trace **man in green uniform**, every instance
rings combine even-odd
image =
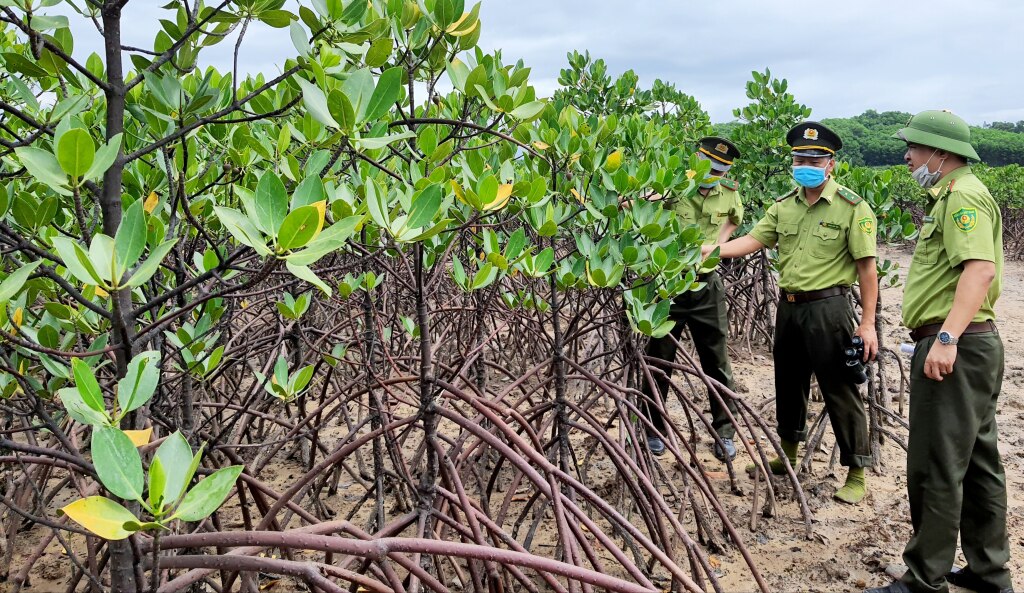
[[[646,355],[663,360],[674,361],[676,353],[676,342],[685,326],[689,327],[702,369],[710,377],[733,390],[734,386],[732,371],[727,351],[728,324],[723,281],[714,268],[702,269],[698,279],[706,285],[698,291],[683,293],[672,302],[669,318],[676,322],[669,336],[650,339]],[[740,153],[730,141],[716,137],[705,137],[699,141],[698,156],[711,162],[711,173],[700,185],[697,194],[672,201],[671,207],[684,224],[697,224],[701,229],[708,245],[727,240],[742,221],[743,211],[737,183],[724,177]],[[712,425],[721,440],[713,445],[713,453],[719,460],[735,458],[736,450],[733,441],[735,430],[717,395],[709,393]],[[648,434],[648,448],[657,456],[664,452],[664,444],[658,433],[665,434],[665,425],[660,410],[648,405],[648,414],[657,432]],[[655,374],[655,382],[663,402],[668,400],[671,369],[664,368],[665,375]],[[645,380],[642,391],[647,398],[653,398],[651,387]],[[735,404],[730,400],[729,409],[735,412]]]
[[[807,438],[807,410],[812,372],[817,378],[840,450],[840,462],[850,468],[845,484],[834,494],[837,499],[854,505],[867,493],[864,469],[871,461],[864,403],[845,362],[844,352],[855,334],[864,341],[864,361],[872,359],[877,351],[877,338],[874,326],[877,301],[876,220],[870,208],[860,197],[831,178],[836,152],[842,145],[840,137],[821,123],[806,121],[789,130],[786,138],[793,155],[793,176],[799,187],[778,199],[748,235],[720,245],[722,258],[741,257],[766,247],[778,247],[780,299],[777,313],[774,346],[777,430],[790,465],[795,465],[799,442]],[[858,326],[848,294],[854,281],[859,281],[864,312]],[[785,473],[785,462],[779,457],[771,461],[770,470],[776,474]],[[713,249],[706,245],[705,254]]]
[[[928,206],[906,282],[902,318],[916,344],[911,366],[910,429],[907,462],[908,491],[913,533],[902,557],[909,568],[901,580],[871,591],[877,593],[946,592],[950,583],[983,593],[1012,592],[1011,576],[1006,566],[1010,556],[1006,520],[1007,501],[1005,477],[997,446],[996,407],[1003,375],[1004,349],[994,323],[994,305],[999,295],[1003,260],[1001,211],[983,183],[973,173],[966,160],[979,158],[970,141],[970,129],[962,119],[946,111],[927,111],[917,114],[895,135],[907,143],[906,161],[915,179],[926,190]],[[967,567],[950,571],[956,552],[958,531]]]

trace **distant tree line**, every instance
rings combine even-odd
[[[862,114],[848,118],[828,118],[821,120],[843,138],[844,146],[840,156],[854,166],[886,166],[901,163],[905,150],[905,143],[891,137],[894,132],[905,125],[912,115],[906,112],[869,110]],[[1002,166],[1012,164],[1024,165],[1024,121],[1017,122],[994,122],[983,127],[971,127],[972,141],[983,162],[991,166]],[[739,125],[734,122],[714,125],[718,135],[730,136]]]

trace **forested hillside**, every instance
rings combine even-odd
[[[912,114],[904,112],[867,110],[864,114],[849,118],[826,118],[822,121],[837,132],[845,142],[841,156],[853,165],[884,166],[902,162],[904,144],[890,135],[905,124]],[[1024,121],[1018,122],[994,122],[983,127],[972,127],[972,142],[985,163],[992,166],[1000,166],[1010,164],[1024,164]],[[717,133],[729,136],[737,124],[731,123],[715,125]]]

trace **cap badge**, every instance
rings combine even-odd
[[[809,140],[817,140],[819,135],[819,131],[814,128],[806,128],[803,134],[803,138]]]
[[[716,145],[715,149],[716,151],[725,154],[729,153],[728,152],[728,148],[724,143],[720,143]]]

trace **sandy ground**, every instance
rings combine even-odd
[[[856,591],[890,582],[885,570],[891,563],[901,563],[902,550],[911,532],[908,503],[906,498],[905,453],[898,444],[888,441],[884,447],[882,466],[868,473],[869,495],[860,505],[850,506],[833,501],[831,497],[846,475],[845,467],[828,468],[834,439],[829,434],[824,440],[827,450],[817,452],[812,475],[801,479],[814,517],[812,540],[806,539],[797,503],[787,497],[791,487],[782,486],[777,516],[761,520],[755,533],[738,518],[750,518],[750,477],[741,476],[747,496],[730,494],[724,478],[719,491],[724,503],[733,509],[741,535],[770,587],[777,591]],[[1024,444],[1024,337],[1024,265],[1020,262],[1006,262],[1001,297],[997,305],[998,324],[1006,347],[1006,370],[998,412],[1001,450],[1006,473],[1009,509],[1008,516],[1012,569],[1018,587],[1024,586]],[[735,374],[750,401],[759,403],[773,397],[770,356],[763,352],[752,357],[742,353],[734,362]],[[899,326],[902,285],[883,291],[883,317],[889,328],[884,339],[890,348],[909,340],[904,329]],[[741,557],[736,551],[720,559],[723,586],[729,591],[752,591],[756,588]],[[910,260],[909,252],[889,248],[880,255],[900,263],[903,278]],[[740,469],[751,461],[743,451],[735,460]],[[707,462],[713,468],[717,462],[708,453]],[[957,564],[964,564],[963,554],[958,551]],[[903,358],[909,366],[909,355]]]

